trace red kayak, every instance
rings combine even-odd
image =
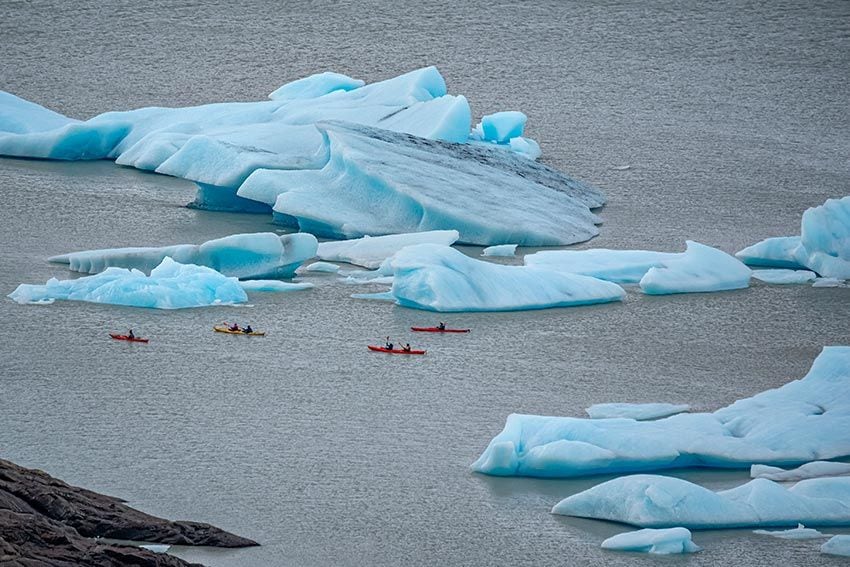
[[[145,338],[132,337],[132,338],[127,335],[113,334],[110,333],[110,337],[116,340],[121,340],[131,342],[149,343],[149,339]]]
[[[448,329],[450,328],[441,329],[438,327],[411,327],[411,331],[424,332],[447,333],[468,333],[472,330],[468,329]]]
[[[381,352],[393,354],[419,355],[423,355],[427,352],[424,350],[409,350],[409,351],[401,349],[389,349],[385,347],[369,345],[367,345],[369,350],[377,352]]]

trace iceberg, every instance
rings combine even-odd
[[[140,544],[139,547],[150,551],[154,553],[166,553],[170,549],[171,545],[161,544]]]
[[[761,535],[765,535],[782,539],[797,540],[818,539],[827,537],[831,537],[831,534],[824,534],[812,528],[807,528],[801,523],[795,528],[787,530],[778,531],[758,530],[754,530],[753,533]]]
[[[831,476],[841,476],[850,475],[850,463],[822,461],[817,461],[803,464],[797,468],[789,470],[765,465],[752,465],[750,472],[751,478],[763,478],[779,482],[796,482],[804,479]]]
[[[625,418],[637,420],[651,420],[665,417],[689,411],[690,406],[685,404],[654,403],[644,404],[621,403],[605,403],[601,404],[595,404],[585,410],[591,419]]]
[[[513,138],[521,137],[527,120],[526,114],[518,111],[504,111],[484,116],[480,124],[475,129],[481,133],[481,139],[498,143],[504,143],[508,142]]]
[[[175,309],[241,303],[247,301],[247,295],[236,278],[227,277],[209,267],[181,264],[167,257],[147,276],[139,270],[110,267],[97,275],[62,281],[52,278],[44,285],[21,284],[8,297],[21,304],[34,303],[57,299],[160,309]]]
[[[820,549],[821,553],[833,555],[850,557],[850,535],[836,535],[822,545]]]
[[[555,505],[551,512],[556,514],[615,521],[642,527],[661,528],[679,526],[695,529],[710,529],[794,526],[803,523],[818,525],[850,525],[850,478],[824,478],[805,480],[789,488],[765,479],[756,479],[730,490],[715,492],[681,479],[654,475],[634,475],[614,479],[569,497]]]
[[[842,279],[850,279],[850,196],[839,199],[828,199],[823,205],[807,209],[802,216],[800,236],[770,238],[739,251],[736,256],[749,265],[797,269],[807,268],[823,277]]]
[[[702,549],[693,543],[690,530],[682,527],[675,527],[664,529],[644,529],[632,532],[618,534],[603,541],[601,547],[605,549],[621,551],[641,552],[655,554],[678,554],[698,552]]]
[[[717,249],[692,241],[687,241],[687,250],[682,253],[667,253],[650,251],[597,249],[574,251],[545,251],[525,256],[525,265],[551,269],[563,272],[590,276],[618,283],[639,283],[643,292],[649,294],[664,294],[721,291],[748,287],[751,270],[737,259]]]
[[[480,144],[470,142],[471,112],[466,98],[448,94],[444,79],[434,67],[428,67],[372,84],[335,73],[322,73],[283,85],[265,101],[210,104],[185,108],[147,108],[102,114],[85,121],[73,120],[7,93],[0,92],[0,155],[63,160],[112,159],[118,164],[188,179],[199,185],[193,207],[272,214],[276,222],[329,238],[345,238],[436,230],[458,229],[464,242],[486,245],[514,242],[531,245],[568,244],[595,237],[599,219],[589,210],[605,203],[601,193],[527,157],[540,153],[538,144],[517,135],[503,144]],[[499,136],[521,132],[515,114],[491,120]]]
[[[847,287],[846,281],[836,278],[817,278],[812,285],[812,287],[819,288],[838,287],[840,288]]]
[[[394,255],[387,263],[394,276],[390,297],[399,305],[418,309],[445,312],[499,311],[538,309],[621,301],[625,296],[624,290],[616,284],[592,278],[522,266],[505,266],[471,258],[451,247],[432,244],[422,244],[406,247]],[[388,297],[380,293],[379,300]]]
[[[816,273],[806,270],[774,269],[759,269],[752,272],[753,277],[761,281],[772,284],[801,284],[814,282],[817,277]]]
[[[176,245],[163,247],[106,249],[78,252],[51,257],[50,262],[68,264],[72,271],[93,274],[101,272],[110,267],[116,267],[139,270],[148,273],[168,257],[181,264],[191,264],[208,267],[225,275],[246,279],[264,279],[291,278],[302,262],[315,256],[319,244],[313,234],[297,233],[280,236],[273,233],[253,233],[249,234],[238,234],[208,241],[200,245]]]
[[[503,245],[492,246],[485,248],[482,252],[482,256],[505,257],[511,257],[515,256],[517,245],[515,244],[507,244]]]
[[[368,269],[376,269],[387,259],[406,246],[428,243],[449,246],[455,243],[459,237],[459,233],[455,230],[441,230],[412,233],[399,234],[376,237],[365,236],[361,238],[348,240],[323,242],[319,244],[316,256],[322,260],[348,263],[362,266]]]
[[[336,264],[321,261],[319,262],[314,262],[310,264],[299,267],[296,271],[298,274],[311,272],[318,273],[337,273],[340,267]]]
[[[315,287],[315,284],[304,282],[295,283],[289,282],[284,282],[277,280],[251,280],[238,282],[245,291],[256,292],[282,292],[306,290]]]
[[[495,437],[472,467],[474,471],[501,476],[571,477],[594,474],[647,471],[683,467],[745,468],[757,463],[783,465],[850,456],[850,388],[850,347],[824,347],[804,378],[738,401],[713,413],[681,414],[655,421],[637,421],[629,419],[589,419],[512,414],[508,417],[503,431]]]

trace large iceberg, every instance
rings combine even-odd
[[[272,213],[277,221],[331,239],[435,230],[458,229],[464,242],[486,245],[512,242],[531,245],[569,244],[594,237],[599,219],[589,210],[605,203],[601,193],[527,157],[536,145],[519,137],[508,140],[507,151],[492,144],[470,144],[471,111],[465,97],[448,95],[444,79],[434,67],[428,67],[370,85],[337,73],[319,74],[284,85],[266,101],[211,104],[185,108],[145,108],[123,112],[107,112],[83,122],[68,118],[7,93],[0,92],[0,155],[69,160],[113,159],[119,164],[184,178],[199,184],[194,206],[211,209]],[[516,119],[499,119],[497,131],[517,132]]]
[[[111,267],[96,275],[62,281],[52,278],[44,285],[21,284],[9,297],[19,303],[40,303],[58,299],[161,309],[172,309],[241,303],[247,301],[247,295],[236,278],[227,277],[210,268],[193,265],[183,265],[167,257],[147,276],[139,270]]]
[[[653,529],[649,528],[631,532],[621,533],[604,540],[601,546],[604,549],[623,551],[640,552],[654,554],[678,554],[698,552],[702,549],[692,542],[690,530],[682,527],[674,527],[665,529]]]
[[[372,237],[367,236],[357,239],[323,242],[319,244],[316,256],[322,260],[349,263],[372,269],[378,268],[382,263],[404,247],[419,244],[429,243],[450,246],[458,240],[460,234],[455,230],[442,230]]]
[[[595,304],[622,300],[625,296],[624,290],[616,284],[588,277],[523,266],[505,266],[471,258],[451,247],[432,244],[421,244],[404,248],[387,261],[394,277],[390,294],[396,303],[403,306],[440,312],[520,310]]]
[[[639,283],[642,290],[648,294],[662,294],[718,291],[745,288],[749,285],[751,270],[738,260],[722,251],[693,241],[687,241],[686,251],[681,253],[667,253],[654,251],[595,249],[572,251],[544,251],[529,255],[523,259],[526,265],[590,276],[618,283]]]
[[[208,241],[200,245],[176,245],[163,247],[106,249],[71,253],[52,257],[51,262],[69,264],[71,271],[93,274],[101,272],[110,267],[116,267],[139,270],[148,273],[168,257],[181,264],[192,264],[209,267],[225,275],[246,279],[260,279],[291,278],[302,262],[315,256],[319,244],[313,235],[305,233],[288,234],[282,236],[272,233],[250,233],[233,235]]]
[[[744,468],[756,463],[783,465],[850,456],[850,380],[850,347],[825,347],[804,378],[738,401],[713,413],[682,414],[655,421],[637,421],[629,419],[587,419],[513,414],[509,416],[502,432],[494,438],[473,466],[474,471],[503,476],[569,477],[593,474],[652,470],[694,466],[705,467]]]
[[[735,255],[749,265],[796,269],[806,268],[815,272],[821,276],[842,279],[850,279],[850,196],[839,199],[829,199],[821,206],[810,208],[803,213],[800,236],[770,238],[740,251]]]
[[[795,482],[806,479],[828,476],[843,476],[850,475],[850,463],[823,461],[816,461],[805,464],[793,469],[787,470],[782,468],[763,465],[752,465],[749,475],[753,478],[764,478],[770,480],[781,482]]]
[[[551,512],[557,514],[615,521],[642,527],[661,528],[679,526],[695,529],[710,529],[756,527],[793,526],[803,523],[815,525],[850,525],[850,478],[824,478],[805,480],[789,488],[766,479],[757,479],[730,490],[715,492],[681,479],[655,475],[634,475],[614,479],[569,497],[555,505]]]

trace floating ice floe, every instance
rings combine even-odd
[[[96,275],[62,281],[52,278],[44,285],[21,284],[9,297],[19,303],[32,303],[56,299],[162,309],[172,309],[241,303],[247,301],[247,295],[236,278],[225,276],[209,267],[179,264],[167,256],[159,266],[155,267],[148,276],[138,270],[111,267]]]
[[[358,265],[370,269],[376,269],[387,259],[406,246],[428,243],[450,246],[458,240],[460,234],[455,230],[441,230],[372,237],[367,236],[357,239],[323,242],[319,244],[316,256],[323,260],[342,262]]]
[[[847,287],[847,281],[836,278],[832,278],[828,277],[826,278],[817,278],[812,285],[812,287],[820,288],[837,287]]]
[[[166,553],[170,549],[171,545],[159,544],[140,544],[139,547],[150,551],[154,553]]]
[[[604,403],[600,404],[595,404],[585,410],[591,419],[624,418],[639,420],[651,420],[665,417],[689,411],[690,406],[685,404],[653,403],[642,404],[624,403]]]
[[[839,199],[828,199],[823,205],[807,209],[802,216],[800,236],[770,238],[737,252],[736,256],[749,265],[797,269],[807,268],[824,277],[843,279],[850,279],[850,196]]]
[[[483,256],[504,257],[511,257],[515,256],[517,245],[515,244],[506,244],[504,245],[500,245],[488,247],[483,249],[482,254]]]
[[[636,250],[593,249],[573,251],[561,250],[540,252],[525,256],[525,265],[594,277],[618,283],[639,283],[642,290],[648,294],[662,294],[718,291],[747,288],[752,271],[740,261],[720,250],[692,241],[687,241],[687,250],[681,253],[670,253]]]
[[[499,311],[520,310],[595,304],[622,300],[625,296],[624,290],[616,284],[588,277],[523,266],[505,266],[471,258],[450,247],[431,244],[422,244],[404,248],[392,257],[382,269],[388,268],[395,275],[391,291],[385,294],[354,296],[360,298],[390,299],[403,306],[440,312]]]
[[[337,273],[340,267],[338,265],[328,262],[320,261],[318,262],[314,262],[308,265],[303,265],[296,270],[296,274],[307,273]]]
[[[841,476],[850,475],[850,463],[822,461],[816,461],[802,465],[797,468],[788,470],[777,467],[758,464],[751,465],[750,474],[751,478],[763,478],[779,482],[796,482],[804,479],[831,476]]]
[[[290,234],[279,236],[273,233],[251,233],[234,235],[208,241],[200,245],[177,245],[162,247],[105,249],[71,253],[52,257],[51,262],[68,264],[72,271],[94,274],[111,267],[135,269],[148,273],[168,257],[181,264],[192,264],[209,267],[225,275],[251,279],[274,278],[291,278],[302,262],[315,256],[318,243],[313,235],[305,233]]]
[[[715,492],[681,479],[655,475],[634,475],[614,479],[564,499],[553,508],[552,512],[556,514],[615,521],[642,527],[660,528],[678,526],[694,529],[711,529],[757,527],[777,527],[802,523],[817,525],[850,525],[850,478],[823,478],[804,480],[789,488],[766,479],[756,479],[731,490]]]
[[[822,545],[820,549],[821,553],[833,555],[850,557],[850,535],[836,535]]]
[[[674,527],[665,529],[646,529],[618,534],[603,541],[601,547],[608,550],[639,552],[654,554],[678,554],[698,552],[702,549],[692,542],[691,533],[688,529],[680,527]]]
[[[284,282],[277,280],[250,280],[239,282],[243,289],[250,292],[280,292],[299,291],[314,288],[315,284],[304,282],[295,283],[291,282]]]
[[[703,467],[744,468],[757,463],[783,465],[850,456],[850,380],[850,347],[825,347],[804,378],[738,401],[713,413],[681,414],[655,421],[636,421],[629,419],[587,419],[513,414],[508,417],[503,431],[495,437],[472,467],[476,472],[504,476],[568,477],[601,473],[633,472],[692,466]]]
[[[778,531],[756,530],[753,533],[761,535],[765,535],[782,539],[797,540],[817,539],[831,537],[831,534],[824,534],[815,529],[807,528],[800,522],[796,528]]]
[[[766,283],[775,284],[797,284],[812,283],[817,279],[817,275],[813,272],[806,270],[776,269],[757,269],[752,272],[752,276],[757,279]]]
[[[119,164],[192,180],[199,185],[194,206],[207,209],[273,213],[277,221],[330,239],[434,230],[458,229],[463,242],[486,245],[514,242],[530,245],[570,244],[596,236],[599,219],[589,210],[605,203],[601,193],[549,167],[526,159],[540,149],[533,141],[516,136],[498,144],[470,142],[471,111],[465,97],[448,95],[444,79],[435,68],[429,67],[369,85],[337,73],[322,73],[284,85],[268,101],[212,104],[185,108],[145,108],[123,112],[107,112],[84,122],[68,118],[7,93],[0,93],[0,155],[66,160],[113,159]],[[492,120],[499,140],[517,131],[515,115]]]

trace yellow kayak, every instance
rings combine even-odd
[[[247,333],[241,330],[235,331],[229,329],[231,328],[224,326],[214,326],[213,328],[215,332],[225,333],[230,334],[238,335],[259,336],[264,336],[266,332],[254,331]]]

